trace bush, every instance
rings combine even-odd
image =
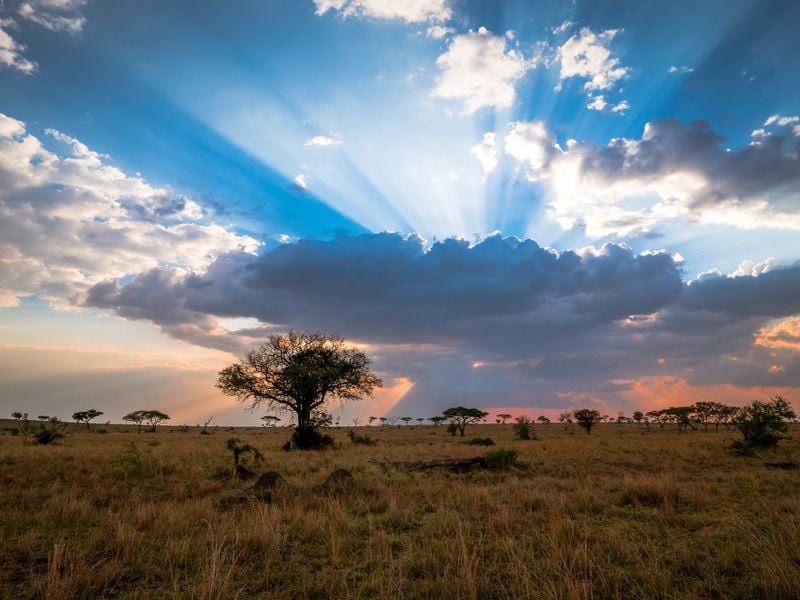
[[[357,433],[351,429],[347,434],[352,443],[356,444],[365,445],[373,445],[377,442],[369,436],[365,434],[363,435]]]
[[[39,428],[29,434],[34,444],[41,445],[48,445],[64,437],[61,431],[64,425],[57,417],[48,417],[46,421],[39,423]]]
[[[473,438],[463,443],[468,445],[479,446],[494,446],[495,442],[490,438],[486,437],[487,438]]]
[[[534,422],[526,416],[519,416],[515,421],[513,428],[515,434],[515,438],[519,440],[530,440],[536,438],[533,428]]]
[[[518,466],[522,466],[518,462],[518,453],[514,450],[498,448],[490,451],[484,456],[488,468],[495,470],[503,470]]]
[[[754,401],[751,405],[741,408],[733,419],[733,424],[743,435],[745,445],[751,447],[769,447],[774,446],[786,436],[780,435],[787,431],[786,420],[795,417],[789,404],[784,398],[777,396],[766,402]]]
[[[331,447],[334,443],[332,437],[323,433],[316,426],[306,426],[302,427],[296,427],[293,432],[289,443],[284,445],[284,449],[319,450]]]

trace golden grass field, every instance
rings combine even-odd
[[[464,474],[386,470],[367,461],[372,458],[399,460],[483,455],[488,448],[464,445],[442,427],[358,428],[378,440],[375,446],[352,445],[344,429],[332,431],[338,447],[322,452],[281,451],[289,429],[214,428],[212,436],[161,428],[158,432],[137,434],[133,428],[93,425],[93,432],[71,425],[65,438],[51,446],[34,446],[5,431],[0,437],[0,596],[8,598],[616,598],[800,598],[800,470],[776,468],[775,463],[800,463],[800,429],[776,448],[751,457],[735,456],[729,449],[736,431],[680,433],[630,424],[598,425],[590,435],[553,424],[535,427],[539,440],[514,442],[511,425],[468,426],[466,437],[489,436],[502,448],[514,448],[528,468],[505,471],[480,470]],[[218,478],[231,464],[224,442],[234,435],[257,446],[266,456],[258,471],[277,470],[290,485],[276,491],[269,503],[239,493],[251,484]],[[324,492],[318,487],[335,468],[345,468],[355,476],[355,488]]]

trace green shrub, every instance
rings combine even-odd
[[[479,446],[494,446],[495,442],[490,438],[486,437],[487,438],[473,438],[469,440],[464,442],[464,443],[468,445]]]
[[[515,438],[519,440],[530,440],[536,438],[533,428],[534,422],[526,416],[519,416],[515,421],[513,428],[515,434]]]
[[[347,434],[352,443],[356,444],[365,445],[373,445],[377,442],[367,434],[359,434],[351,429]]]
[[[331,436],[323,433],[315,426],[305,426],[303,427],[296,427],[293,431],[290,441],[284,447],[284,449],[319,450],[325,449],[333,446],[334,442]]]
[[[518,462],[518,454],[516,450],[498,448],[490,451],[484,456],[488,469],[499,470],[504,470],[521,465]]]
[[[755,401],[750,405],[741,408],[733,419],[733,424],[742,434],[744,438],[744,444],[750,447],[769,447],[774,446],[786,436],[781,435],[787,431],[787,425],[785,421],[795,416],[788,402],[780,396],[775,396],[766,402]]]

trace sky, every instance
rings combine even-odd
[[[0,0],[0,414],[16,411],[64,417],[94,407],[114,422],[133,409],[160,409],[176,423],[254,424],[268,410],[249,412],[214,388],[217,372],[269,336],[291,329],[336,332],[367,352],[384,383],[372,399],[329,408],[344,423],[370,416],[430,417],[455,404],[532,416],[589,407],[611,415],[714,400],[736,405],[781,394],[800,408],[800,93],[800,4],[791,0],[628,1],[374,0],[278,0],[101,2],[97,0]]]

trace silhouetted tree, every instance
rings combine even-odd
[[[597,410],[589,409],[576,410],[574,414],[574,419],[580,427],[586,430],[589,435],[591,430],[601,419],[600,413]]]
[[[127,414],[121,418],[124,421],[133,423],[137,425],[138,431],[140,434],[142,425],[145,419],[145,414],[147,411],[142,410],[138,410]]]
[[[19,412],[14,412],[13,411],[12,416],[15,420],[21,420],[23,417],[23,413]]]
[[[280,420],[280,417],[273,415],[266,415],[261,417],[261,420],[264,421],[265,426],[270,427],[275,427]]]
[[[405,424],[406,425],[410,424],[408,423],[413,419],[410,417],[403,417],[399,420],[402,420]]]
[[[458,406],[446,409],[442,414],[446,417],[460,434],[462,438],[465,433],[465,429],[468,424],[479,422],[489,414],[477,408]]]
[[[382,385],[381,380],[369,370],[370,359],[360,350],[346,346],[343,338],[329,334],[291,331],[284,335],[271,335],[267,343],[249,352],[241,361],[222,370],[219,375],[217,387],[242,402],[248,401],[253,409],[264,403],[275,409],[292,411],[297,417],[297,426],[293,435],[293,442],[296,447],[309,449],[316,438],[316,416],[330,400],[357,400],[370,395],[375,387]]]
[[[574,411],[570,410],[567,410],[560,413],[558,419],[563,425],[566,432],[568,425],[572,423],[573,419]]]
[[[694,430],[695,429],[692,419],[695,414],[695,406],[680,406],[678,407],[671,407],[661,411],[665,415],[671,417],[678,425],[679,432],[685,432],[686,428],[690,427]]]
[[[533,421],[526,416],[522,415],[517,417],[513,426],[515,437],[520,440],[529,440],[534,438],[535,436],[533,428]]]
[[[542,415],[537,418],[537,421],[544,425],[548,425],[551,422],[549,418],[543,415]]]
[[[508,419],[512,418],[512,415],[507,413],[501,413],[497,414],[497,416],[500,421],[499,422],[499,423],[504,425]]]
[[[95,409],[90,409],[86,411],[81,411],[77,412],[72,415],[73,420],[77,423],[85,422],[88,430],[90,427],[90,421],[96,418],[104,413]]]
[[[644,414],[640,411],[634,411],[632,417],[635,422],[640,426],[644,418]]]
[[[441,423],[448,419],[445,418],[447,417],[441,416],[435,416],[428,419],[430,421],[434,424],[434,427],[438,427]]]
[[[776,445],[784,436],[782,434],[787,431],[786,421],[795,418],[795,414],[792,410],[787,400],[779,396],[774,396],[768,402],[755,401],[750,405],[740,408],[732,422],[742,434],[746,445],[754,447],[767,447]]]

